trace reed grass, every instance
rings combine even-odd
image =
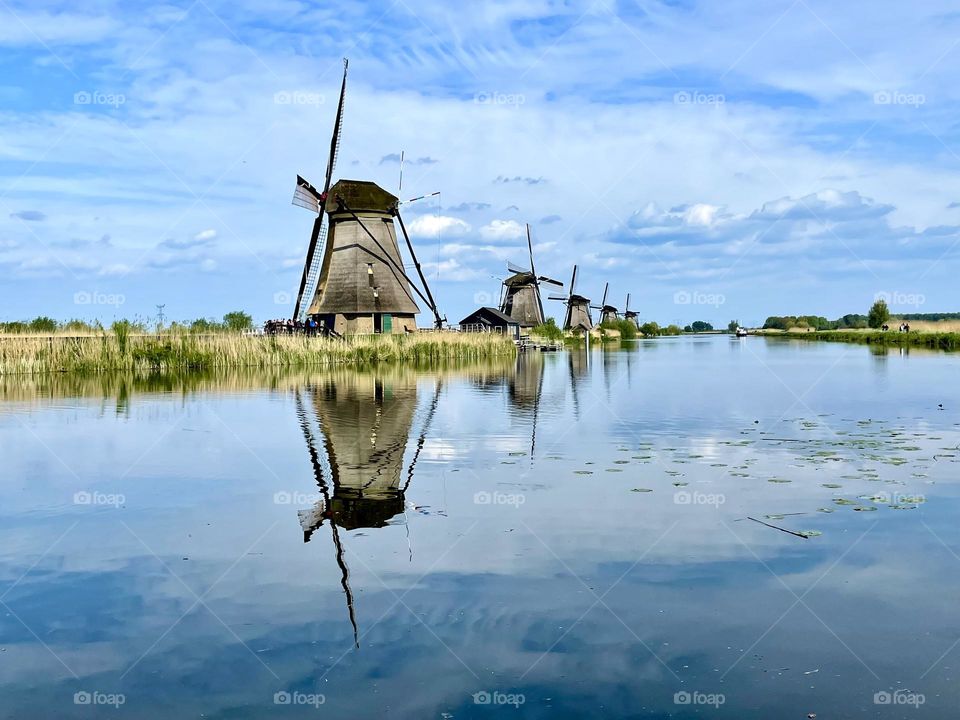
[[[230,334],[192,335],[188,333],[166,333],[158,335],[136,335],[123,332],[96,336],[28,335],[0,336],[0,376],[58,372],[87,372],[120,371],[133,372],[212,369],[247,367],[359,365],[392,362],[426,363],[454,359],[481,359],[486,357],[512,355],[517,351],[511,339],[491,334],[464,334],[448,332],[395,335],[356,336],[340,340],[300,336],[259,336]]]
[[[911,332],[903,333],[892,330],[885,332],[873,330],[797,331],[791,331],[767,335],[771,337],[818,341],[826,341],[856,343],[885,346],[920,347],[943,350],[960,350],[960,332],[917,332],[913,330],[913,323],[911,323]]]

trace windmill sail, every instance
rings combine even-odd
[[[340,145],[348,66],[348,60],[344,58],[344,68],[338,107],[330,145],[324,187],[322,193],[317,194],[315,189],[299,177],[293,203],[318,212],[318,216],[314,223],[297,297],[293,316],[295,320],[301,319],[304,296],[312,297],[320,262],[325,253],[317,251],[318,246],[325,244],[326,236],[324,225],[324,201],[329,190]],[[315,202],[313,208],[309,204],[308,195],[314,196]]]

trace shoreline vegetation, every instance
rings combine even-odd
[[[754,334],[777,338],[855,343],[881,346],[918,347],[942,350],[960,350],[960,313],[920,313],[892,314],[884,298],[878,298],[870,308],[867,315],[849,314],[832,321],[822,316],[769,316],[761,329],[755,330]]]
[[[770,332],[761,331],[755,334],[769,338],[840,342],[885,346],[920,347],[943,350],[960,350],[960,331],[921,331],[899,332],[893,329],[887,331],[873,330],[827,330],[821,331],[793,329],[788,331]]]
[[[356,336],[337,340],[320,337],[255,335],[231,333],[197,334],[179,331],[164,331],[153,334],[136,334],[115,326],[112,332],[86,335],[38,334],[0,335],[0,376],[71,372],[92,373],[110,371],[145,372],[239,368],[357,365],[396,362],[427,363],[445,360],[474,360],[516,354],[516,347],[510,338],[492,334],[463,334],[455,332],[425,332],[408,335]]]

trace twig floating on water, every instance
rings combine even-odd
[[[747,519],[777,530],[805,539],[810,539],[807,535],[789,530],[787,529],[770,524],[752,517],[748,517]]]

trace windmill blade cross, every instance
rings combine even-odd
[[[507,266],[508,271],[515,273],[527,273],[530,271],[520,267],[508,261]]]
[[[548,298],[550,300],[564,301],[568,301],[568,296],[560,295],[549,295]]]
[[[540,276],[536,279],[540,282],[553,285],[560,287],[563,287],[563,282],[544,276]]]

